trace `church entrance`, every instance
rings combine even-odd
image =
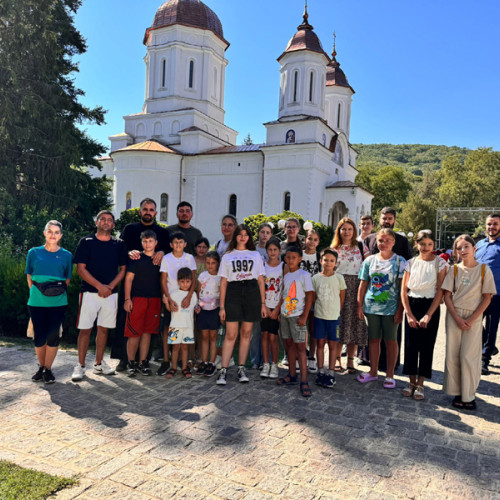
[[[341,219],[348,216],[349,211],[344,203],[338,200],[333,206],[329,214],[329,224],[335,229]]]

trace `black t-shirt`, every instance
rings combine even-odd
[[[202,234],[200,230],[192,226],[188,228],[182,228],[177,224],[169,227],[169,231],[171,236],[174,232],[180,231],[184,234],[187,245],[184,251],[191,254],[191,255],[195,255],[195,244],[198,239],[202,238]]]
[[[412,256],[412,250],[407,238],[403,236],[396,232],[396,238],[394,246],[392,250],[395,254],[399,255],[405,259],[405,260],[409,260]],[[363,241],[367,247],[372,255],[380,252],[379,251],[376,241],[377,233],[372,233]]]
[[[127,268],[127,272],[134,273],[134,279],[132,284],[131,297],[143,297],[147,298],[156,297],[161,297],[160,270],[160,265],[154,265],[152,258],[141,252],[140,260],[129,260]]]
[[[83,263],[90,274],[101,283],[107,285],[116,277],[119,267],[126,266],[128,257],[127,249],[124,242],[120,239],[112,237],[109,241],[104,241],[98,240],[95,234],[81,239],[76,250],[73,263]],[[81,291],[97,293],[97,289],[82,280]],[[113,291],[113,294],[117,291],[116,287]]]
[[[145,225],[141,222],[136,223],[132,223],[125,226],[120,236],[120,238],[124,241],[128,251],[136,250],[141,251],[143,250],[141,239],[140,237],[141,233],[147,230],[151,230],[157,235],[157,240],[156,251],[162,251],[166,254],[171,252],[169,230],[155,223],[151,225]]]

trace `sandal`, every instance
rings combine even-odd
[[[348,357],[348,363],[347,370],[348,374],[355,374],[359,373],[359,369],[358,371],[354,366],[349,366],[349,363],[354,361],[354,358],[352,357]]]
[[[463,409],[472,411],[477,409],[476,403],[475,399],[469,402],[462,402],[463,406]]]
[[[171,368],[167,371],[166,376],[166,378],[170,379],[173,378],[176,373],[177,370]]]
[[[412,383],[409,383],[408,386],[403,389],[402,394],[405,397],[412,397],[415,391],[415,389],[416,385]]]
[[[464,408],[464,404],[461,399],[461,396],[455,396],[455,397],[452,402],[452,406],[459,409],[463,409]]]
[[[371,376],[369,372],[364,372],[357,376],[357,380],[361,383],[365,383],[375,381],[379,380],[378,379],[378,375],[376,376]]]
[[[336,372],[340,373],[344,371],[344,370],[341,363],[341,358],[340,356],[336,358],[338,364],[335,365],[334,370]]]
[[[424,389],[423,385],[416,385],[415,388],[413,396],[413,399],[418,400],[423,400],[424,398]]]
[[[392,389],[396,388],[396,381],[392,378],[386,377],[384,381],[383,386],[386,389]]]
[[[307,397],[305,398],[311,397],[312,393],[308,382],[301,382],[300,385],[300,391],[303,397]]]
[[[188,379],[192,378],[192,376],[190,368],[189,367],[184,369],[181,372],[186,379]]]
[[[291,374],[289,372],[285,377],[281,378],[278,379],[277,382],[278,385],[296,385],[297,383],[297,376],[291,376]]]

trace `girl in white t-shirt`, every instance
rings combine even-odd
[[[417,233],[415,246],[418,251],[418,256],[409,260],[403,277],[401,297],[405,312],[405,344],[403,373],[409,376],[409,384],[402,392],[403,396],[412,397],[417,400],[424,400],[424,379],[431,379],[433,354],[440,318],[440,310],[439,306],[443,295],[441,288],[448,266],[444,260],[433,254],[435,244],[431,231],[424,230]]]
[[[220,257],[217,251],[209,251],[206,256],[205,263],[207,270],[201,273],[198,279],[198,302],[200,309],[196,323],[198,329],[201,333],[201,357],[202,361],[195,374],[210,377],[214,375],[216,370],[215,366],[217,333],[220,326],[220,320],[219,316],[220,308],[220,277],[218,273],[220,262]]]
[[[222,257],[219,273],[221,277],[220,290],[220,316],[221,322],[226,323],[226,335],[223,346],[222,355],[222,366],[217,381],[218,385],[226,385],[226,373],[238,334],[240,334],[238,378],[240,382],[249,382],[244,367],[248,354],[253,323],[266,316],[264,270],[262,256],[256,251],[250,228],[244,224],[240,224],[236,228],[227,252]],[[238,324],[242,325],[238,332]]]

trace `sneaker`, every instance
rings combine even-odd
[[[203,377],[210,377],[214,375],[216,371],[216,367],[215,364],[211,363],[207,363],[207,365],[203,375],[205,376]]]
[[[220,370],[222,367],[222,357],[219,355],[217,355],[214,363],[216,367],[216,369]]]
[[[287,365],[289,364],[287,355],[285,354],[282,360],[282,364],[285,366],[289,366]]]
[[[219,385],[226,385],[226,379],[227,369],[225,368],[221,368],[219,372],[218,379],[217,377],[216,384]]]
[[[115,370],[118,372],[128,371],[128,361],[125,359],[121,359],[117,365]]]
[[[279,372],[278,365],[275,363],[274,362],[271,366],[269,374],[269,378],[272,379],[277,379],[279,376]]]
[[[74,382],[82,380],[85,374],[85,367],[83,367],[79,364],[77,364],[74,369],[71,378]]]
[[[323,385],[321,385],[325,388],[332,388],[335,386],[336,382],[335,378],[334,376],[330,374],[326,374],[325,376],[324,374]]]
[[[203,362],[201,362],[198,367],[195,373],[197,374],[195,375],[204,375],[205,371],[207,368],[207,363]]]
[[[260,374],[260,377],[265,378],[269,378],[270,372],[270,364],[268,363],[264,363],[263,368]]]
[[[321,372],[317,374],[315,381],[315,385],[322,387],[324,386],[325,375],[326,374]]]
[[[488,362],[487,364],[484,360],[482,364],[481,374],[484,375],[489,375],[490,373],[488,366]]]
[[[314,357],[310,357],[308,360],[307,367],[308,365],[308,372],[313,373],[317,373],[318,370],[316,361]]]
[[[43,372],[43,382],[46,384],[51,384],[55,382],[55,378],[51,370],[49,369],[45,369]]]
[[[142,361],[141,361],[137,368],[140,373],[144,376],[150,376],[152,373],[151,369],[149,365],[149,361],[148,360],[144,360]]]
[[[116,373],[115,370],[108,365],[105,360],[102,360],[100,364],[99,365],[95,364],[94,365],[93,372],[96,374],[108,375],[112,375]]]
[[[247,376],[245,371],[245,367],[242,365],[240,365],[238,369],[237,375],[240,383],[245,383],[249,382],[249,378]]]
[[[167,361],[168,362],[163,361],[158,369],[156,373],[159,376],[165,376],[170,367],[170,363]]]
[[[296,360],[296,372],[299,373],[300,373],[300,368],[298,360]]]
[[[41,382],[43,379],[43,374],[44,368],[41,366],[39,366],[39,368],[37,372],[32,376],[32,381],[35,382]]]
[[[138,370],[138,365],[136,361],[134,360],[132,360],[127,363],[127,372],[128,376],[134,376]]]

